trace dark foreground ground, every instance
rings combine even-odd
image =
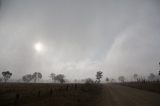
[[[147,91],[145,91],[134,88],[127,87],[116,84],[96,85],[76,84],[66,84],[62,85],[54,84],[17,84],[13,83],[7,84],[2,84],[1,82],[0,87],[0,106],[160,106],[160,94]]]

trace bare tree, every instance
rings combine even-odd
[[[64,75],[63,74],[59,74],[54,78],[62,84],[65,82],[64,77]]]
[[[32,79],[35,81],[33,82],[37,82],[38,79],[38,81],[42,78],[42,74],[39,72],[35,72],[34,74],[33,72]]]
[[[119,76],[118,79],[119,81],[124,82],[125,81],[125,77],[123,76]]]
[[[101,74],[104,72],[98,71],[96,75],[97,82],[100,83],[101,80],[99,79],[101,79],[103,75]]]
[[[9,79],[10,79],[10,78],[12,75],[12,73],[8,71],[4,71],[3,73],[2,71],[3,78],[5,82]]]
[[[32,79],[32,75],[30,74],[26,74],[28,75],[24,75],[22,78],[24,82],[30,82]]]
[[[56,80],[56,75],[57,74],[51,73],[49,77],[51,78],[54,83]]]

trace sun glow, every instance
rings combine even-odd
[[[44,48],[43,49],[43,44],[39,42],[35,44],[34,47],[37,52],[42,52]]]

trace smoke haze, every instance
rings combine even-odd
[[[13,74],[12,78],[21,78],[22,75],[35,72],[41,72],[43,75],[43,79],[48,79],[49,73],[64,74],[69,79],[94,78],[97,71],[102,70],[105,76],[116,78],[116,77],[121,75],[130,76],[136,73],[143,75],[146,75],[152,72],[156,73],[158,69],[158,63],[160,59],[160,2],[157,0],[126,0],[123,1],[105,0],[65,0],[1,0],[0,4],[0,72],[10,70]],[[37,52],[33,46],[40,41],[44,48],[42,52]]]

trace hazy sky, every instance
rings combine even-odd
[[[21,78],[22,75],[35,72],[41,72],[44,79],[48,79],[49,74],[52,72],[58,74],[62,73],[69,79],[89,78],[87,77],[95,78],[96,71],[102,70],[105,78],[107,76],[116,78],[117,76],[122,75],[130,76],[136,73],[143,75],[146,75],[152,72],[156,73],[159,67],[157,63],[160,61],[160,0],[1,0],[0,15],[0,72],[10,70],[13,74],[12,78]],[[41,51],[36,51],[35,46],[39,42],[42,46]]]

